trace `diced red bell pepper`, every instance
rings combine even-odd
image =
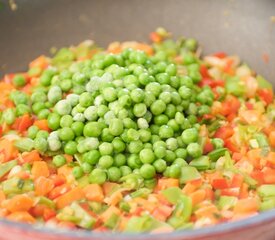
[[[221,189],[220,195],[221,194],[223,196],[233,196],[238,197],[240,193],[240,188],[238,187],[234,187],[236,188],[229,188]]]
[[[229,187],[229,185],[226,179],[222,178],[216,178],[218,179],[213,179],[212,182],[212,184],[211,184],[214,189],[224,189]]]
[[[243,183],[244,179],[244,177],[242,175],[238,174],[237,174],[233,176],[230,186],[232,188],[241,187]]]
[[[226,57],[228,55],[224,52],[217,52],[212,55],[219,58],[221,58],[221,59]]]
[[[228,139],[230,137],[234,134],[234,131],[232,127],[230,126],[223,126],[219,128],[214,135],[214,137],[223,139],[224,140]]]
[[[200,68],[200,72],[203,79],[206,78],[210,78],[210,75],[209,75],[207,67],[205,65],[201,65]]]
[[[258,90],[258,94],[263,101],[267,103],[265,104],[269,104],[273,102],[273,93],[272,89],[262,88],[264,89],[260,89]]]
[[[206,154],[212,151],[213,149],[214,151],[214,147],[211,141],[209,140],[211,139],[207,139],[206,143],[204,145],[203,153]]]
[[[224,146],[230,150],[230,151],[235,152],[239,152],[239,149],[237,145],[230,139],[225,139],[224,142]]]

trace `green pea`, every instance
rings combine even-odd
[[[152,114],[157,115],[159,115],[164,112],[166,108],[166,104],[161,100],[157,100],[151,105],[150,109],[152,113]]]
[[[166,161],[163,160],[163,159],[160,159],[156,160],[153,164],[153,165],[156,170],[156,172],[161,173],[163,173],[165,170],[167,166]]]
[[[63,127],[65,128],[61,128],[58,132],[59,138],[63,141],[69,141],[74,139],[75,135],[72,129],[68,127]]]
[[[175,164],[174,164],[172,165],[171,165],[169,170],[169,174],[171,178],[179,178],[179,177],[181,173],[181,169],[179,165]]]
[[[85,174],[86,172],[86,174],[91,172],[93,168],[88,162],[84,162],[81,166],[82,169]]]
[[[103,155],[105,156],[101,156],[98,162],[98,165],[102,168],[106,169],[110,168],[113,164],[114,160],[112,159],[114,158],[108,155]]]
[[[101,155],[100,155],[99,151],[94,149],[94,150],[89,151],[83,154],[83,161],[88,163],[92,165],[93,165],[97,164],[99,159]]]
[[[118,167],[122,166],[126,164],[126,156],[124,154],[120,153],[118,155],[117,153],[114,157],[114,165]]]
[[[191,157],[196,158],[200,157],[201,156],[203,152],[202,151],[202,147],[197,143],[190,143],[187,147],[187,152]]]
[[[167,125],[164,125],[160,127],[159,132],[159,136],[164,139],[167,138],[169,138],[173,136],[174,134],[174,132],[172,128]]]
[[[124,129],[123,122],[122,120],[115,118],[113,119],[111,119],[110,122],[109,129],[111,134],[115,136],[117,136],[121,135]]]
[[[73,141],[68,141],[65,145],[64,147],[64,151],[66,154],[73,155],[77,153],[77,143]]]
[[[119,138],[115,138],[114,140],[113,138],[112,144],[115,152],[120,153],[124,151],[126,147],[125,143],[120,139]]]
[[[71,115],[65,115],[61,117],[60,122],[60,126],[63,127],[71,127],[72,123],[73,123],[73,119]]]
[[[75,166],[72,171],[72,173],[76,180],[77,179],[78,179],[82,177],[83,175],[83,171],[81,167],[79,166]]]
[[[126,176],[132,173],[132,169],[128,166],[121,166],[120,168],[122,176]]]
[[[105,171],[101,169],[96,169],[92,170],[92,171],[89,176],[89,182],[91,183],[102,184],[107,180],[107,176]]]
[[[108,179],[113,182],[117,182],[121,177],[122,175],[121,170],[117,167],[112,167],[107,170]]]
[[[102,134],[102,129],[100,123],[96,122],[88,122],[84,127],[83,132],[84,136],[89,137],[96,137],[100,136],[101,132]]]
[[[46,139],[44,138],[35,138],[34,141],[34,148],[40,152],[46,152],[48,148],[48,143]]]
[[[30,126],[28,129],[28,135],[27,136],[32,139],[35,139],[37,134],[39,130],[39,128],[37,126],[33,125],[34,126]]]
[[[62,91],[60,87],[58,86],[52,86],[49,90],[47,97],[48,97],[49,102],[53,103],[54,104],[61,100],[62,98]]]
[[[66,158],[62,155],[56,155],[55,157],[54,155],[52,162],[53,160],[53,164],[57,167],[60,167],[66,164]]]
[[[183,141],[185,144],[189,144],[197,141],[198,139],[199,133],[198,135],[198,130],[194,128],[190,128],[188,129],[187,129],[183,131],[181,136]]]
[[[28,113],[31,113],[31,111],[30,107],[24,104],[18,104],[16,107],[16,114],[17,116],[21,116]]]
[[[99,145],[99,150],[101,155],[111,155],[113,151],[113,146],[112,144],[107,142],[104,142]]]
[[[150,149],[144,149],[140,151],[139,156],[140,159],[142,163],[150,163],[154,162],[155,158],[154,152]]]
[[[82,122],[73,122],[70,127],[71,127],[71,128],[76,136],[82,136],[84,127],[84,123]]]
[[[151,178],[155,177],[156,173],[155,169],[152,165],[148,164],[145,164],[141,166],[140,171],[141,176],[145,179],[153,179]]]
[[[21,87],[25,86],[26,82],[26,80],[24,76],[20,74],[18,74],[14,76],[12,81],[14,86],[17,87]]]

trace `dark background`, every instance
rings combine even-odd
[[[114,40],[135,40],[148,41],[148,33],[160,26],[165,27],[176,36],[182,35],[197,38],[203,47],[205,53],[224,51],[230,54],[237,54],[257,71],[275,83],[275,22],[271,20],[271,16],[275,16],[275,1],[269,0],[134,0],[14,0],[17,4],[17,11],[11,11],[7,0],[0,0],[0,58],[0,76],[7,72],[23,70],[27,68],[28,62],[43,53],[48,54],[51,47],[60,47],[78,43],[86,39],[93,39],[103,46]],[[263,58],[265,54],[269,55],[269,63],[264,63]]]

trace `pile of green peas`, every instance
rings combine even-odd
[[[42,153],[54,156],[53,163],[58,168],[66,163],[63,153],[75,156],[73,174],[76,179],[88,174],[90,182],[100,184],[108,180],[115,182],[132,173],[136,174],[147,180],[151,180],[158,174],[175,178],[180,177],[180,167],[187,165],[189,160],[200,157],[203,153],[199,135],[200,124],[197,119],[203,115],[209,113],[214,97],[213,93],[209,87],[200,88],[196,85],[201,79],[199,70],[200,66],[199,59],[195,57],[196,42],[192,39],[188,39],[182,49],[175,45],[174,50],[182,55],[183,60],[181,64],[176,64],[170,59],[173,54],[170,40],[161,45],[155,46],[155,55],[149,56],[143,51],[127,49],[116,55],[103,52],[94,55],[92,59],[79,62],[74,62],[66,69],[47,68],[40,76],[40,85],[36,87],[30,96],[19,91],[13,92],[11,98],[16,106],[15,110],[7,110],[3,114],[7,121],[13,122],[16,117],[28,113],[34,113],[38,119],[47,119],[51,133],[39,129],[35,126],[29,127],[27,137],[33,140],[33,148],[38,150]],[[18,77],[15,81],[18,86],[23,86],[25,81]],[[179,67],[187,71],[183,74],[179,74]],[[168,45],[170,52],[165,50]]]

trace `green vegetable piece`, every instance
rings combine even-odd
[[[5,194],[19,194],[27,192],[32,191],[34,190],[34,186],[33,181],[29,179],[25,180],[20,179],[16,177],[12,178],[11,178],[3,182],[2,183],[2,189]]]
[[[272,89],[272,84],[266,80],[263,76],[259,75],[257,75],[256,79],[258,83],[259,88],[263,88]]]
[[[244,86],[238,77],[230,77],[232,78],[228,78],[225,85],[225,88],[228,94],[232,94],[238,97],[242,96],[245,92],[245,84]]]
[[[133,198],[140,197],[144,198],[148,197],[148,195],[153,191],[151,190],[146,188],[142,188],[140,189],[139,189],[136,191],[130,194],[131,197]]]
[[[28,152],[32,150],[34,146],[34,141],[32,139],[28,138],[22,138],[20,139],[14,142],[16,143],[14,143],[15,147],[16,147],[22,152],[26,151]]]
[[[271,185],[263,184],[265,185],[261,185],[257,190],[260,196],[263,197],[275,197],[275,184],[269,184]]]
[[[162,191],[162,193],[169,202],[173,204],[176,204],[183,195],[183,194],[180,188],[176,187],[171,187],[169,188],[168,188]]]
[[[127,224],[125,230],[126,232],[137,233],[146,232],[151,230],[153,226],[153,221],[151,217],[147,215],[143,215],[145,216],[138,217],[134,217],[130,218],[130,219]]]
[[[194,167],[199,170],[206,170],[210,168],[210,161],[208,156],[201,156],[201,157],[194,159],[189,163],[189,165]]]
[[[218,160],[220,157],[224,156],[224,155],[227,150],[227,148],[218,148],[220,149],[216,149],[212,151],[208,154],[208,156],[210,160],[210,161],[214,162]]]
[[[53,209],[55,209],[55,203],[53,201],[46,197],[42,196],[40,197],[39,198],[38,203],[44,205],[45,205]]]
[[[71,209],[75,210],[74,211],[74,216],[79,219],[80,219],[76,224],[80,227],[87,229],[91,229],[94,225],[96,221],[93,217],[84,210],[78,203],[74,202],[71,205]]]
[[[107,228],[113,229],[115,228],[120,218],[118,215],[114,214],[112,214],[104,224],[104,226],[109,227]]]
[[[221,196],[218,201],[217,205],[219,209],[224,210],[228,210],[235,206],[236,203],[238,199],[236,197],[230,196]]]
[[[179,228],[182,224],[188,222],[191,216],[192,212],[192,202],[191,198],[182,194],[182,195],[176,205],[171,217],[168,219],[168,223],[175,228]]]
[[[11,160],[11,161],[4,163],[0,164],[0,178],[2,177],[9,172],[12,168],[16,166],[18,162],[17,160]]]
[[[185,166],[181,168],[180,184],[181,183],[185,183],[191,180],[200,179],[201,177],[200,173],[198,171],[195,167],[189,166]]]

